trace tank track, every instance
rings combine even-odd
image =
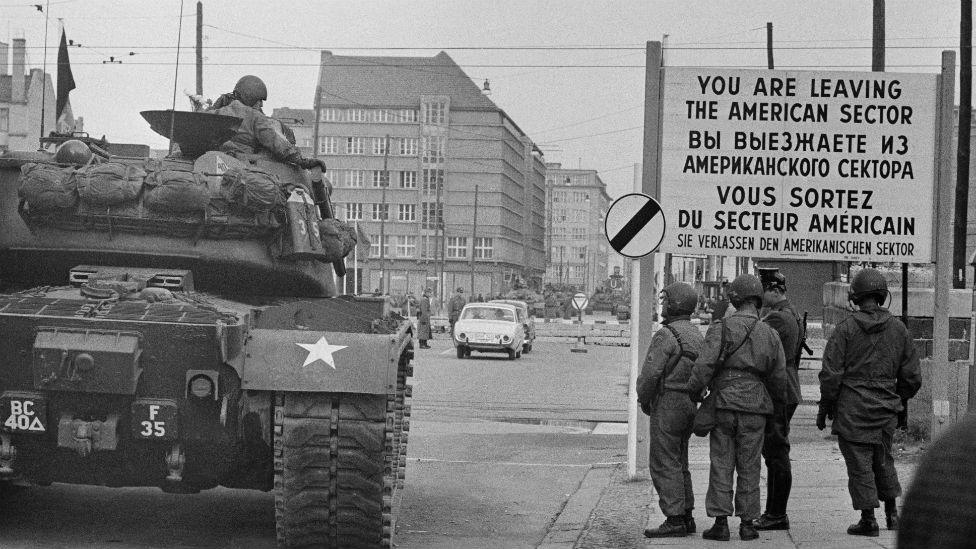
[[[410,407],[407,403],[413,388],[405,382],[413,371],[407,350],[400,359],[395,393],[384,395],[344,393],[306,393],[276,392],[274,398],[274,482],[277,546],[285,548],[323,548],[362,549],[391,548],[404,484]]]

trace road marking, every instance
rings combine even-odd
[[[449,348],[437,354],[441,355],[446,355],[450,354],[455,351],[454,350],[453,348]]]
[[[591,434],[598,435],[626,435],[628,432],[628,423],[606,422],[599,422],[591,432]]]

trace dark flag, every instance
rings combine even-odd
[[[68,102],[68,95],[70,91],[76,88],[70,66],[66,33],[62,30],[62,37],[60,43],[58,55],[57,91],[56,96],[56,120],[61,118],[63,112]]]

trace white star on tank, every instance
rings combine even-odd
[[[330,345],[323,336],[315,344],[295,343],[299,346],[309,352],[302,366],[306,367],[318,360],[323,361],[334,369],[336,369],[333,353],[342,349],[347,348],[347,346],[335,345]]]

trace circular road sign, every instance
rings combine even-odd
[[[573,296],[572,303],[575,309],[580,310],[585,309],[588,303],[588,297],[583,293],[577,293]]]
[[[641,193],[631,193],[621,197],[612,204],[606,215],[605,230],[608,241],[617,252],[626,257],[633,258],[642,257],[656,250],[663,239],[665,232],[664,214],[659,203],[653,198]]]

